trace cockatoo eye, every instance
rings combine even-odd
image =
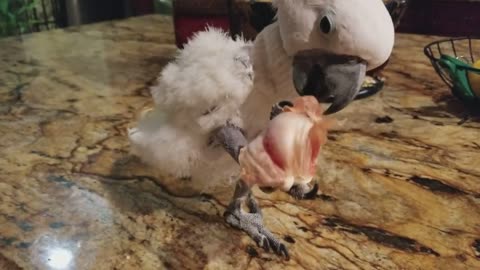
[[[334,31],[335,25],[332,19],[329,15],[326,15],[322,17],[320,21],[320,27],[321,31],[325,34],[328,34]]]

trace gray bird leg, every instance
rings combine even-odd
[[[236,186],[233,198],[224,215],[226,222],[232,226],[245,232],[256,242],[258,246],[264,248],[267,252],[271,250],[277,254],[285,257],[289,260],[289,254],[286,246],[277,239],[263,224],[262,212],[253,196],[249,187],[241,180],[239,180]],[[247,206],[251,212],[245,212],[242,208],[242,203],[246,203]]]
[[[224,214],[224,218],[228,224],[247,233],[258,245],[267,251],[272,250],[276,253],[284,256],[288,259],[289,255],[286,247],[267,229],[263,226],[263,218],[261,210],[253,196],[250,188],[241,178],[237,183],[233,197]],[[238,157],[241,149],[248,143],[241,129],[231,124],[227,124],[215,133],[215,138],[234,159],[238,162]],[[245,212],[241,207],[244,202],[249,209],[249,212]]]

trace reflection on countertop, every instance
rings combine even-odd
[[[323,153],[319,173],[320,194],[314,201],[296,201],[282,193],[265,194],[254,190],[264,211],[266,225],[288,245],[292,259],[285,261],[256,247],[249,237],[225,224],[221,216],[234,188],[187,194],[181,192],[182,181],[163,177],[130,155],[126,132],[140,110],[151,102],[148,89],[165,63],[172,58],[176,50],[170,18],[154,15],[35,34],[19,39],[0,39],[0,269],[480,269],[480,123],[473,121],[458,125],[462,113],[460,104],[453,99],[422,54],[422,47],[434,38],[398,34],[395,51],[385,72],[387,83],[385,89],[374,97],[358,101],[338,115],[344,124],[333,132]]]

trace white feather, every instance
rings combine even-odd
[[[162,172],[178,178],[191,177],[193,181],[207,187],[212,184],[218,185],[221,180],[230,184],[230,180],[235,180],[239,173],[238,165],[221,147],[208,145],[210,132],[228,121],[242,127],[239,109],[250,92],[253,84],[253,72],[250,56],[251,43],[241,40],[234,41],[224,31],[209,27],[206,31],[197,33],[179,53],[175,60],[169,63],[163,70],[158,79],[158,84],[151,88],[151,93],[155,103],[155,108],[145,116],[141,118],[137,126],[129,130],[129,136],[132,148],[132,153],[138,156],[145,162]]]
[[[198,126],[205,132],[210,132],[212,128],[232,118],[238,117],[238,108],[250,92],[253,84],[253,70],[250,57],[251,44],[240,39],[236,41],[230,38],[228,34],[219,29],[209,27],[206,31],[197,33],[186,45],[173,62],[169,63],[161,73],[156,86],[152,87],[152,95],[156,105],[168,113],[182,114],[180,119],[196,119]],[[201,116],[210,111],[214,111],[206,117]]]

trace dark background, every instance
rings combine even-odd
[[[480,35],[480,1],[476,0],[411,0],[397,31],[402,32],[423,34],[434,35],[449,36]]]
[[[180,18],[179,31],[187,32],[191,29],[200,29],[202,25],[208,22],[222,26],[232,23],[227,6],[236,0],[0,0],[0,4],[6,1],[11,3],[9,12],[14,13],[28,3],[36,3],[35,7],[21,14],[17,14],[15,23],[4,21],[6,17],[0,10],[0,26],[13,28],[21,26],[22,29],[9,29],[2,34],[0,30],[0,36],[42,31],[50,29],[91,23],[156,13],[173,14],[176,18]],[[467,35],[480,36],[480,0],[409,0],[409,5],[398,27],[397,32],[447,36],[463,36]],[[251,19],[260,25],[267,24],[272,13],[268,11],[269,4],[257,3],[251,6],[257,11]]]

